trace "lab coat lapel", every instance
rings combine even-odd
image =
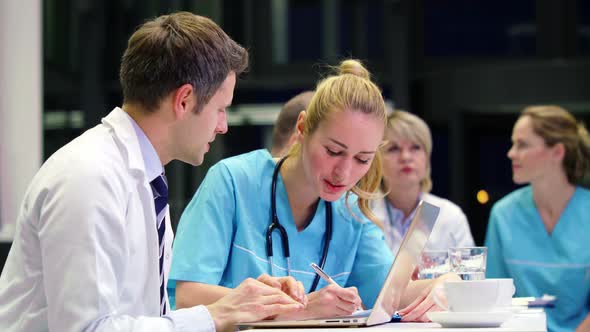
[[[145,178],[145,167],[139,143],[133,125],[130,121],[129,116],[121,109],[117,107],[106,117],[102,119],[102,123],[113,130],[114,138],[126,159],[129,169],[137,171]]]
[[[142,204],[145,216],[152,216],[145,219],[146,235],[146,247],[148,251],[147,255],[151,258],[152,263],[150,267],[150,284],[154,285],[153,290],[158,293],[158,300],[153,302],[158,306],[157,312],[159,312],[159,287],[160,283],[159,274],[159,252],[155,210],[153,195],[148,179],[147,179],[145,166],[138,139],[130,119],[126,113],[121,109],[117,107],[106,117],[102,121],[104,125],[110,127],[113,131],[113,137],[124,156],[131,174],[136,178],[139,198]],[[167,214],[166,218],[167,226],[166,235],[165,233],[167,253],[170,253],[173,236],[170,223],[169,208],[167,208]],[[167,279],[170,264],[170,259],[166,259],[165,264],[165,275]]]

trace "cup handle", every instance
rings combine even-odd
[[[448,305],[443,304],[443,300],[439,297],[439,293],[442,293],[443,291],[443,286],[438,286],[433,289],[432,296],[433,301],[440,307],[447,311],[450,311]]]
[[[513,284],[511,285],[510,298],[512,299],[515,293],[515,285]],[[498,284],[498,292],[500,288],[500,287]],[[496,303],[496,307],[498,304],[499,303]]]

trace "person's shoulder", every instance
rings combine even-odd
[[[106,172],[117,167],[123,159],[122,153],[117,147],[111,135],[105,132],[101,124],[88,130],[76,138],[59,149],[47,159],[46,163],[48,167],[56,167],[62,169],[70,175],[80,173],[87,175],[98,173]]]
[[[515,190],[511,192],[496,202],[494,205],[495,208],[498,209],[512,208],[521,204],[522,204],[532,198],[532,189],[530,186],[526,186]]]
[[[576,195],[580,196],[583,200],[590,200],[590,189],[581,186],[577,186],[576,189]]]
[[[464,214],[461,208],[456,204],[448,199],[429,193],[425,193],[423,196],[423,200],[424,200],[441,208],[441,212],[443,210],[448,213],[457,214]]]
[[[129,170],[123,161],[123,157],[110,137],[101,132],[101,128],[96,127],[87,131],[59,149],[45,161],[33,179],[31,186],[31,191],[75,191],[84,192],[90,190],[99,190],[99,188],[107,188],[113,192],[122,190],[124,186],[116,184],[129,178]]]
[[[530,185],[515,190],[502,198],[493,205],[490,214],[490,216],[497,220],[514,220],[518,215],[530,213],[531,208],[534,208],[532,197],[532,189]]]
[[[272,157],[266,148],[252,151],[223,159],[219,163],[231,170],[235,169],[248,168],[248,169],[255,168],[259,168],[261,164],[273,162]]]
[[[261,174],[265,172],[267,168],[273,168],[275,163],[267,149],[260,149],[249,152],[224,159],[220,161],[212,167],[222,167],[234,177],[239,177],[244,176],[253,178],[257,178]]]
[[[578,211],[585,215],[586,207],[587,209],[588,204],[590,204],[590,190],[587,188],[580,186],[576,186],[574,194],[570,201],[571,201],[571,204],[570,204],[575,211]]]

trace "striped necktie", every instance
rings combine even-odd
[[[164,237],[166,226],[165,215],[166,217],[166,208],[168,204],[168,192],[167,181],[163,172],[162,174],[157,177],[153,180],[150,183],[154,197],[156,220],[156,225],[158,233],[159,253],[159,267],[160,289],[160,311],[161,315],[166,315],[165,283],[164,272],[164,259],[165,241]]]

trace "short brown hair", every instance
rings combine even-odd
[[[282,150],[287,143],[289,138],[295,130],[295,126],[300,112],[307,109],[314,92],[312,91],[304,91],[295,96],[285,103],[280,112],[274,126],[272,136],[272,150]]]
[[[565,151],[564,158],[562,162],[563,167],[568,179],[571,184],[577,184],[587,175],[590,168],[590,137],[583,123],[577,121],[575,117],[565,109],[559,106],[549,105],[543,105],[539,106],[530,106],[525,108],[520,117],[528,116],[531,121],[533,131],[542,138],[547,146],[553,146],[559,143],[563,144]]]
[[[198,102],[197,112],[205,105],[221,85],[231,71],[238,75],[246,69],[248,64],[248,54],[246,50],[230,38],[216,23],[205,17],[186,12],[178,12],[172,14],[160,16],[141,25],[130,38],[121,62],[120,77],[123,93],[124,103],[138,103],[148,111],[154,111],[163,98],[179,87],[187,83],[192,85]]]

